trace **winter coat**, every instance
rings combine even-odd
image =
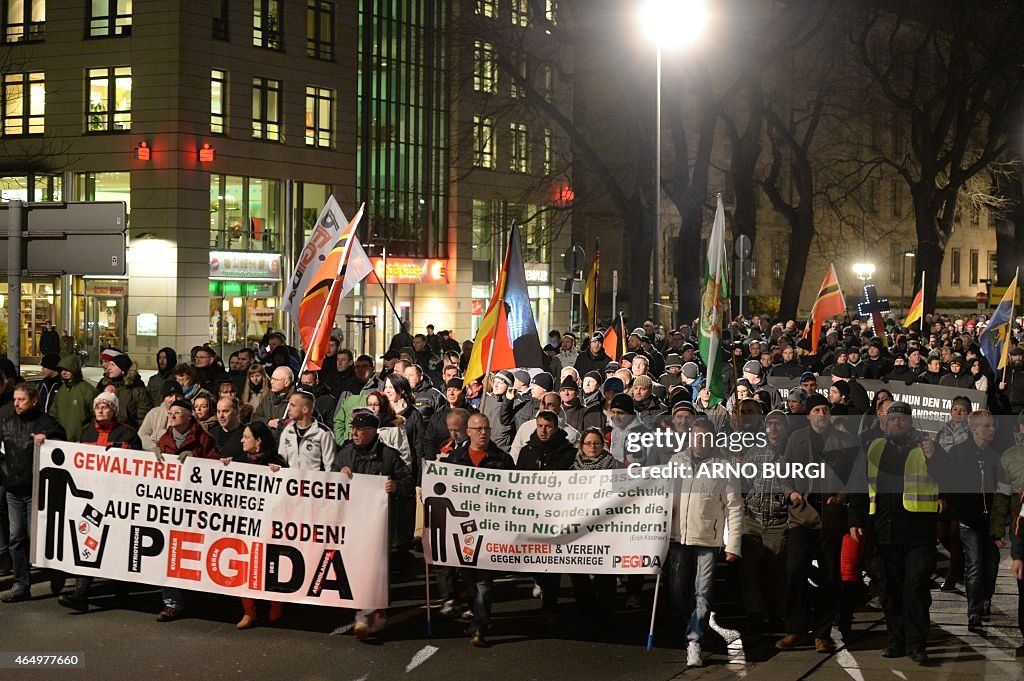
[[[29,494],[32,488],[34,470],[34,435],[43,433],[48,439],[66,440],[64,429],[54,418],[44,413],[38,406],[22,414],[13,412],[0,423],[0,441],[2,441],[4,453],[0,467],[0,484],[13,494]]]
[[[57,369],[70,371],[72,376],[55,395],[49,414],[58,421],[63,428],[67,439],[74,442],[79,441],[86,426],[91,422],[93,415],[92,404],[96,394],[95,388],[83,379],[79,358],[73,355],[62,357]]]
[[[89,444],[106,447],[108,449],[114,448],[140,450],[142,446],[138,435],[135,430],[116,421],[101,423],[93,421],[85,430],[80,441],[84,444]]]
[[[575,348],[565,351],[561,351],[551,359],[550,366],[550,372],[557,380],[560,375],[562,369],[575,366],[575,362],[580,353],[579,349]]]
[[[574,366],[582,377],[591,371],[596,371],[603,375],[606,367],[612,360],[605,350],[602,348],[597,356],[592,356],[588,347],[587,351],[579,353],[575,361]]]
[[[211,428],[208,432],[214,439],[220,452],[222,458],[230,457],[233,461],[245,463],[253,463],[242,449],[241,440],[245,426],[241,425],[236,429],[229,431],[224,430],[219,423]],[[280,462],[287,466],[287,464],[282,457]],[[276,460],[272,463],[278,463]]]
[[[697,461],[688,450],[672,456],[671,463],[688,465],[693,473],[691,477],[676,480],[670,536],[671,541],[690,546],[725,547],[727,552],[740,555],[741,551],[743,520],[743,501],[738,480],[721,476],[699,475],[700,463],[727,462],[724,457],[712,456]],[[728,526],[728,544],[724,535]]]
[[[355,474],[385,476],[396,483],[395,496],[411,497],[414,491],[414,483],[411,472],[398,451],[384,444],[378,436],[368,447],[360,448],[351,441],[346,442],[339,451],[330,470],[337,472],[347,467]]]
[[[905,365],[901,366],[896,366],[889,373],[882,377],[882,381],[887,383],[889,382],[902,383],[909,385],[918,382],[919,378],[918,374]]]
[[[176,443],[172,431],[169,427],[157,442],[157,452],[164,455],[179,456],[186,453],[199,458],[214,459],[222,458],[213,437],[201,428],[197,422],[193,419],[186,437],[180,446]]]
[[[665,406],[653,395],[643,402],[635,402],[635,412],[638,419],[648,428],[654,428],[658,426],[660,420],[660,416],[665,410]]]
[[[563,403],[562,408],[562,415],[566,424],[571,426],[577,431],[581,433],[586,429],[590,427],[603,428],[605,424],[605,419],[603,411],[600,404],[595,404],[591,406],[586,406],[581,402],[578,396],[571,403],[567,405]]]
[[[483,407],[482,413],[487,417],[491,428],[491,439],[504,451],[508,451],[514,434],[511,428],[502,423],[501,418],[503,406],[507,399],[505,395],[497,396],[493,394],[488,394],[486,398],[482,403]]]
[[[438,390],[434,388],[429,376],[424,375],[421,381],[413,390],[413,397],[415,401],[415,407],[422,417],[424,421],[428,421],[438,409],[442,408],[446,401],[444,397]]]
[[[314,420],[309,427],[304,436],[299,436],[294,421],[287,424],[281,433],[279,439],[278,452],[287,462],[289,467],[298,470],[305,470],[324,471],[331,470],[336,454],[336,446],[332,432]]]
[[[147,413],[138,431],[142,451],[158,452],[157,443],[168,428],[168,407],[161,402]]]
[[[990,515],[999,476],[1000,456],[991,446],[980,448],[971,436],[949,450],[947,471],[940,475],[940,486],[944,480],[958,491],[945,496],[950,516],[980,533],[988,532],[991,520]]]
[[[551,438],[546,442],[542,442],[535,431],[526,446],[520,451],[516,466],[520,470],[569,470],[575,461],[577,449],[568,439],[564,430],[559,429],[555,431]]]
[[[774,365],[771,370],[771,376],[775,377],[794,378],[799,378],[804,371],[804,367],[794,359],[789,362],[784,362]]]
[[[1024,444],[1016,444],[1001,455],[996,493],[992,503],[992,509],[990,523],[990,536],[1002,538],[1005,534],[1007,521],[1009,520],[1011,537],[1013,533],[1013,526],[1020,516],[1022,492],[1024,492]]]
[[[536,430],[536,419],[532,419],[525,423],[518,429],[508,452],[514,461],[518,462],[519,456],[522,450],[526,447]],[[564,431],[568,440],[573,446],[577,446],[580,438],[580,432],[575,429],[564,421],[564,417],[561,413],[559,416],[559,428]]]
[[[962,372],[958,374],[948,373],[939,380],[939,385],[943,386],[967,389],[975,389],[975,377],[968,372]]]
[[[167,357],[167,369],[163,371],[159,371],[150,377],[147,383],[147,386],[153,405],[159,404],[162,400],[162,391],[163,387],[166,382],[175,380],[173,372],[177,364],[177,355],[175,349],[168,347],[163,347],[156,354],[157,362],[157,366],[159,366],[158,358],[160,353],[166,353]],[[238,393],[240,396],[241,392],[239,389]]]
[[[60,376],[55,376],[42,379],[38,387],[39,395],[39,403],[44,413],[50,414],[55,396],[61,387],[63,382]]]
[[[104,392],[107,386],[112,385],[116,387],[116,394],[119,403],[118,416],[118,421],[136,429],[140,426],[149,410],[154,406],[149,393],[140,376],[137,368],[134,364],[124,375],[114,379],[105,377],[99,381],[95,395]]]
[[[400,416],[396,416],[395,421],[391,426],[383,426],[378,429],[378,436],[384,444],[398,451],[401,456],[403,461],[411,468],[414,462],[412,451],[404,425],[405,419]]]
[[[506,398],[502,405],[501,422],[514,435],[524,423],[533,419],[539,410],[539,401],[533,399],[529,392],[518,395],[512,399]]]
[[[831,534],[844,534],[848,528],[845,506],[848,497],[847,486],[860,458],[860,443],[855,436],[831,426],[819,434],[808,426],[797,430],[790,436],[785,453],[785,462],[805,464],[825,462],[825,478],[820,480],[807,477],[788,478],[781,481],[783,490],[788,497],[794,490],[805,498],[800,505],[790,505],[789,526],[819,528]],[[839,504],[826,504],[827,499],[836,494],[845,503]]]
[[[442,445],[451,438],[447,425],[447,417],[451,412],[453,408],[445,399],[443,406],[436,411],[425,425],[423,448],[423,459],[435,461]],[[458,407],[466,410],[471,414],[476,413],[476,410],[464,403],[460,398]]]
[[[284,418],[286,414],[289,400],[295,389],[293,384],[286,393],[279,393],[273,392],[269,395],[261,399],[259,404],[254,410],[251,421],[254,422],[261,422],[269,424],[271,420]]]
[[[488,445],[486,455],[479,465],[479,468],[510,470],[516,469],[515,461],[492,441]],[[455,448],[445,460],[446,463],[456,465],[473,466],[469,451],[469,442],[467,441]]]

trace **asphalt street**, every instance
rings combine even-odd
[[[379,638],[363,644],[350,635],[352,612],[311,606],[288,606],[280,623],[239,632],[234,625],[242,613],[238,599],[206,594],[192,594],[187,619],[158,624],[159,590],[143,585],[132,586],[127,597],[119,597],[112,584],[97,582],[91,612],[82,615],[62,608],[50,591],[47,572],[34,571],[33,601],[0,605],[0,651],[26,653],[79,653],[84,666],[76,669],[0,669],[0,679],[223,679],[372,681],[405,678],[413,679],[513,681],[585,679],[659,681],[677,678],[716,679],[907,679],[1024,679],[1024,658],[1013,657],[1021,640],[1016,625],[1016,588],[1004,559],[991,620],[983,636],[967,633],[964,592],[934,592],[930,646],[934,664],[923,669],[907,659],[887,660],[879,654],[885,643],[881,612],[865,608],[858,612],[854,642],[825,657],[808,648],[780,654],[771,647],[774,637],[740,638],[738,612],[728,580],[718,582],[720,611],[714,618],[716,634],[706,645],[705,668],[686,670],[681,620],[665,600],[660,604],[653,651],[644,651],[654,581],[649,579],[644,608],[629,613],[620,609],[616,629],[600,642],[580,640],[567,579],[560,612],[553,627],[544,629],[528,578],[505,578],[498,583],[491,645],[486,650],[469,647],[461,622],[433,616],[433,635],[427,637],[422,578],[395,577],[388,626]],[[8,589],[11,577],[4,577],[0,588]]]

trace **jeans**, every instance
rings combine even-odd
[[[669,548],[668,564],[669,572],[669,584],[673,600],[680,611],[685,616],[689,614],[688,624],[685,636],[687,641],[701,643],[709,626],[711,610],[710,605],[714,583],[714,574],[715,560],[720,549],[713,547],[683,545],[672,541]]]
[[[161,592],[162,600],[165,607],[183,609],[185,606],[185,590],[179,588],[169,587],[162,587]]]
[[[470,633],[486,634],[490,624],[492,606],[493,602],[493,572],[484,570],[464,570],[463,574],[467,582],[473,589],[474,594],[472,607],[473,613],[473,621],[470,627]]]
[[[759,521],[746,517],[744,521],[744,533],[742,537],[742,558],[740,565],[744,605],[748,615],[757,617],[764,614],[766,599],[768,613],[774,618],[782,618],[784,614],[786,574],[785,565],[785,551],[787,527],[783,525],[764,527]]]
[[[29,513],[32,508],[32,495],[15,494],[8,489],[6,494],[9,518],[10,534],[9,549],[13,565],[14,579],[13,591],[30,590],[30,562]]]
[[[840,562],[842,542],[842,536],[800,526],[789,528],[787,539],[786,628],[786,634],[805,635],[810,628],[815,638],[830,639],[840,587]],[[816,570],[811,563],[816,560],[818,566]],[[813,581],[816,587],[812,587],[808,581]]]
[[[935,568],[937,551],[934,544],[918,546],[879,544],[877,548],[883,569],[884,591],[882,602],[888,634],[888,646],[903,649],[910,653],[925,649],[930,620],[929,611],[932,600],[930,591],[932,584],[931,576]]]
[[[964,569],[969,617],[981,617],[985,601],[991,600],[995,590],[1000,555],[999,550],[989,535],[987,525],[980,532],[964,524],[960,524],[959,530],[964,553]]]

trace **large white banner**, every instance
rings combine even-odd
[[[570,471],[508,471],[426,462],[422,486],[425,520],[423,543],[426,560],[433,565],[518,572],[603,573],[657,573],[666,560],[672,506],[671,481],[630,477],[626,470]]]
[[[387,497],[384,477],[301,471],[284,468],[274,473],[269,467],[191,458],[158,462],[151,453],[48,440],[39,450],[32,530],[32,564],[76,574],[262,599],[356,608],[387,608]]]

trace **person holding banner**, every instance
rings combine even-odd
[[[380,421],[377,416],[367,409],[360,409],[353,413],[350,430],[351,438],[339,451],[331,470],[341,472],[351,478],[354,473],[388,477],[384,490],[393,502],[397,498],[409,499],[413,496],[414,482],[409,469],[398,451],[384,444],[378,436]],[[386,612],[381,610],[359,610],[356,615],[354,634],[359,641],[366,641],[372,633],[380,632],[386,623]]]
[[[690,447],[671,458],[671,463],[688,467],[693,475],[677,480],[672,516],[667,570],[672,597],[681,614],[688,622],[685,634],[687,642],[687,667],[702,667],[702,643],[709,626],[716,557],[724,546],[726,562],[734,562],[740,558],[743,529],[743,500],[738,482],[730,477],[711,477],[700,474],[702,464],[714,462],[719,455],[714,443],[717,430],[708,418],[699,418],[691,425]]]
[[[617,583],[615,574],[599,574],[571,573],[570,575],[577,606],[577,613],[583,630],[589,639],[594,639],[608,632],[614,614]],[[587,471],[617,469],[624,468],[624,464],[613,457],[605,447],[604,435],[600,428],[591,427],[584,430],[581,436],[579,448],[570,469]]]
[[[31,599],[29,552],[29,520],[32,501],[34,446],[48,439],[65,439],[64,429],[55,419],[43,413],[39,405],[39,394],[36,388],[26,383],[18,383],[13,390],[13,411],[0,424],[0,440],[5,454],[0,469],[6,494],[10,533],[9,550],[13,564],[14,582],[11,589],[0,596],[0,601],[8,604]]]
[[[273,433],[267,425],[261,422],[255,422],[244,428],[241,440],[242,462],[251,465],[268,466],[270,470],[276,473],[282,468],[288,467],[288,463],[278,452]],[[241,600],[244,612],[242,619],[235,625],[238,630],[251,629],[258,621],[255,599],[242,597]],[[283,613],[283,603],[279,601],[270,601],[268,620],[271,624],[279,620]],[[221,462],[226,466],[239,459],[224,457]]]
[[[119,422],[117,416],[119,407],[118,399],[114,393],[105,392],[97,395],[92,402],[95,416],[93,423],[85,429],[80,441],[83,444],[97,445],[112,448],[141,450],[142,446],[140,438],[132,428]],[[73,593],[61,595],[58,599],[59,605],[81,612],[87,612],[89,608],[88,598],[93,578],[88,576],[77,576]]]
[[[333,433],[326,427],[313,418],[315,399],[311,393],[304,390],[297,390],[289,398],[286,414],[288,420],[280,435],[279,453],[288,463],[289,467],[301,470],[323,471],[332,470],[336,449]]]
[[[491,426],[489,420],[482,414],[478,413],[470,416],[467,428],[469,440],[454,450],[447,459],[447,463],[454,465],[471,466],[478,468],[512,470],[516,468],[515,463],[509,455],[500,449],[490,440]],[[463,570],[463,575],[467,583],[474,586],[473,620],[466,632],[471,636],[470,644],[476,647],[485,647],[487,634],[490,626],[492,604],[493,572],[481,569]]]

